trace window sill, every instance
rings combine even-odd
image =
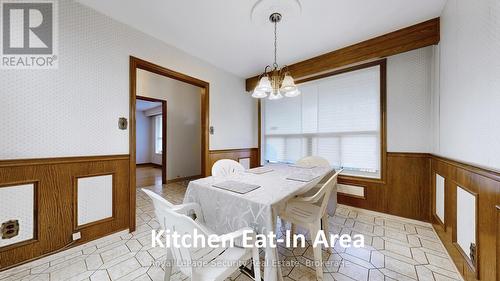
[[[366,183],[385,184],[386,182],[383,178],[377,179],[379,178],[373,178],[360,176],[346,175],[340,174],[339,176],[339,180],[343,182],[350,183],[357,183],[361,184]]]

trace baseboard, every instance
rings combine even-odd
[[[162,168],[162,165],[154,163],[139,163],[141,164],[136,164],[136,167],[147,167]]]
[[[203,178],[202,177],[201,173],[200,175],[191,176],[178,178],[173,179],[169,180],[167,180],[167,184],[179,182],[183,181],[199,179],[199,178]]]

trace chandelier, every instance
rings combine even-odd
[[[265,98],[269,96],[269,100],[275,100],[283,98],[283,96],[288,97],[295,97],[301,94],[294,81],[294,80],[288,71],[288,67],[285,66],[280,69],[277,63],[277,25],[281,20],[283,16],[279,13],[274,13],[270,15],[269,19],[274,25],[274,62],[272,66],[266,66],[264,72],[259,76],[258,83],[252,94],[252,98]]]

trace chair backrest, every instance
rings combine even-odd
[[[229,159],[221,159],[214,163],[212,167],[212,176],[218,177],[222,177],[234,174],[240,171],[244,171],[245,169],[239,162]]]
[[[338,176],[342,171],[342,169],[337,171],[333,171],[327,175],[328,179],[322,185],[316,193],[311,196],[307,197],[302,197],[302,200],[314,204],[319,203],[320,208],[320,212],[322,215],[325,213],[331,193],[337,184],[337,180]]]
[[[324,158],[319,156],[307,156],[305,157],[300,159],[295,163],[298,165],[310,166],[314,166],[325,167],[330,168],[330,165],[327,159]]]
[[[204,235],[207,239],[209,233],[195,221],[191,218],[185,215],[176,213],[173,208],[175,206],[162,197],[151,191],[142,189],[152,199],[154,206],[157,219],[164,230],[169,230],[170,234],[177,232],[180,236],[187,234],[193,236],[195,229],[199,235]],[[185,275],[193,276],[193,266],[192,254],[201,248],[199,244],[197,248],[193,247],[189,248],[179,247],[174,247],[172,239],[170,249],[176,262],[181,265],[179,268]]]

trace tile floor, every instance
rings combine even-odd
[[[365,281],[384,280],[410,280],[431,281],[462,280],[432,228],[427,224],[387,215],[340,205],[334,217],[330,218],[331,231],[335,233],[365,234],[365,248],[343,248],[336,244],[331,255],[324,251],[324,280],[361,280]],[[0,281],[17,280],[163,280],[163,270],[153,262],[163,259],[165,253],[163,248],[151,248],[151,230],[160,226],[155,219],[152,203],[142,191],[137,192],[137,230],[133,233],[121,232],[17,267],[0,273]],[[286,262],[282,269],[285,281],[300,281],[315,280],[314,270],[307,266],[313,257],[311,245],[305,248],[288,249],[279,245],[280,258]],[[174,203],[181,203],[186,187],[186,183],[175,183],[164,187],[158,186],[151,188]],[[251,279],[236,271],[230,280],[246,281]],[[177,271],[171,280],[184,280],[188,278]]]

